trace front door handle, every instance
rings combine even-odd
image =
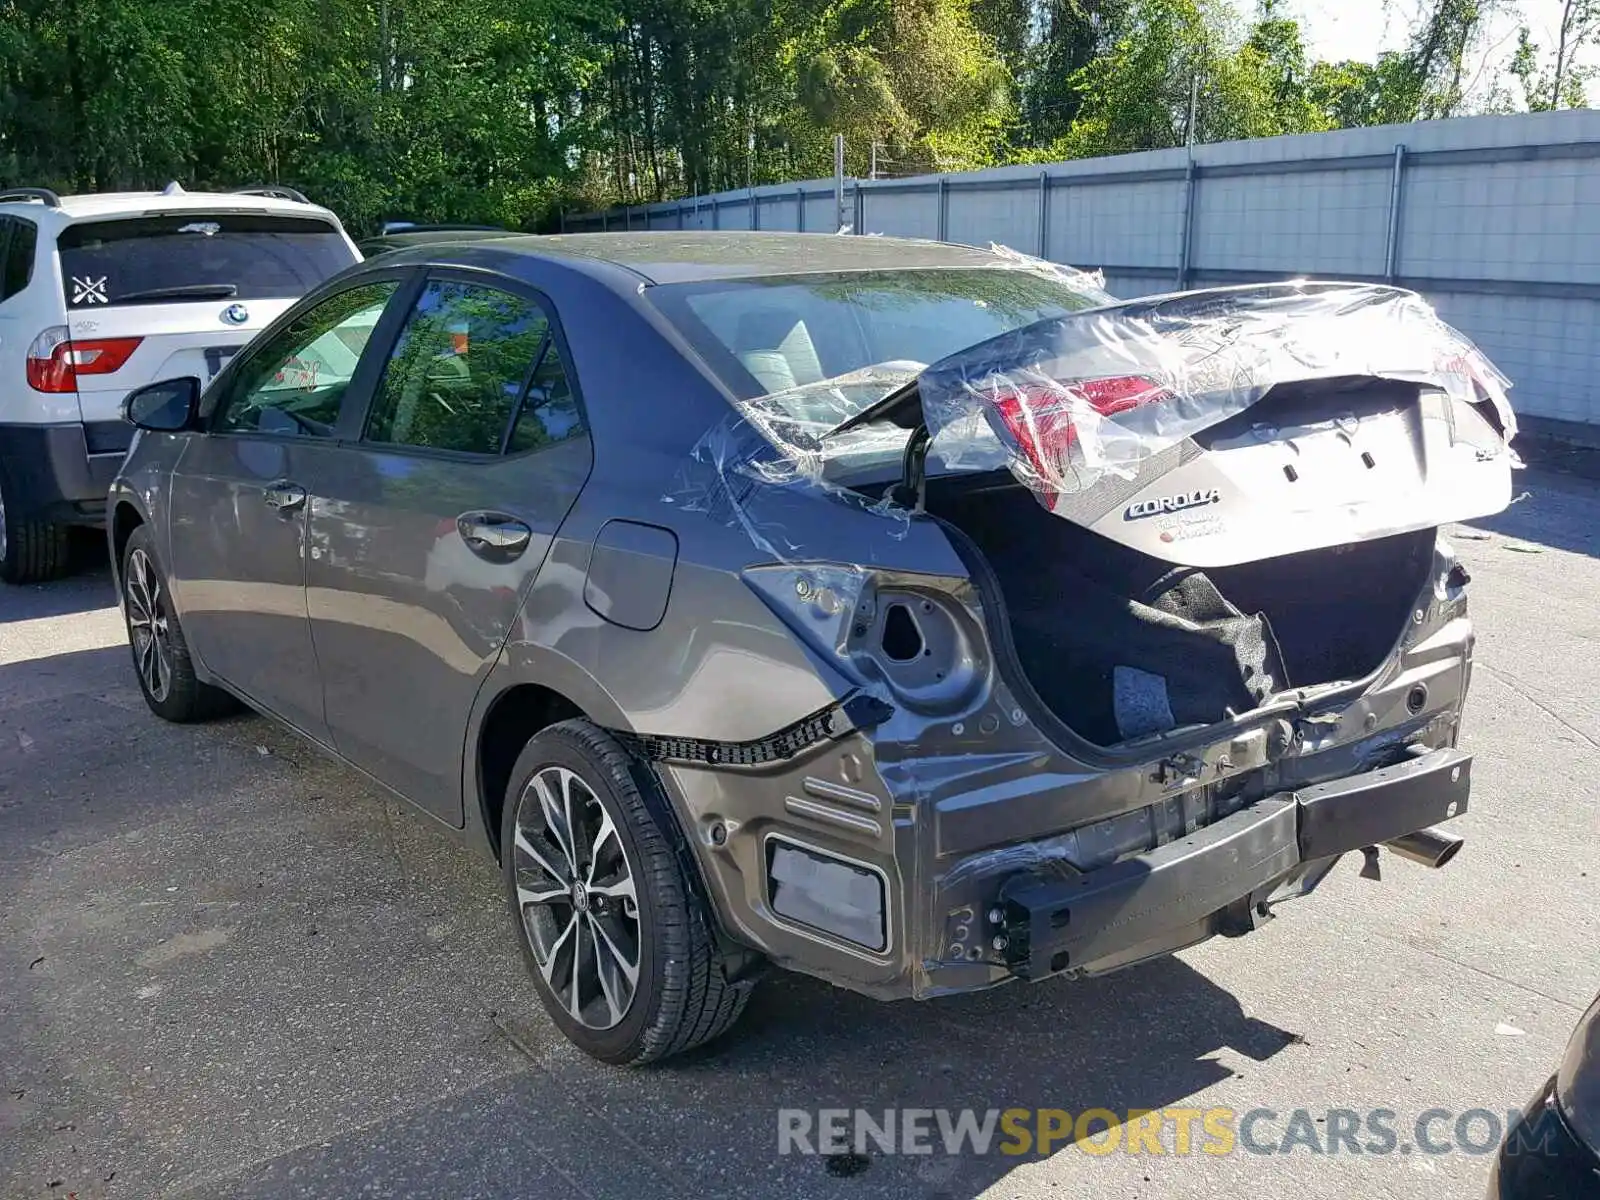
[[[465,513],[457,519],[458,532],[470,549],[481,557],[494,561],[510,561],[523,553],[531,542],[532,530],[528,525],[518,519],[501,514],[486,512]]]
[[[280,480],[266,487],[263,491],[263,500],[270,507],[281,513],[290,513],[296,511],[304,505],[307,499],[307,492],[303,487],[285,480]]]

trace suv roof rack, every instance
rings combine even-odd
[[[28,199],[40,201],[49,207],[59,209],[61,205],[61,198],[57,193],[49,189],[38,187],[14,187],[10,188],[0,188],[0,202]]]
[[[252,185],[231,189],[232,194],[253,195],[285,199],[298,203],[307,204],[311,203],[306,196],[297,190],[283,185]]]

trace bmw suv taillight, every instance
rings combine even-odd
[[[34,390],[50,393],[66,393],[77,390],[77,376],[112,374],[123,366],[142,341],[139,337],[88,339],[72,339],[66,326],[54,326],[43,330],[33,341],[27,350],[26,373],[28,383]]]

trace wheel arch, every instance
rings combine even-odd
[[[143,514],[131,501],[124,498],[115,501],[109,524],[113,577],[120,579],[121,566],[128,542],[136,528],[147,523]]]
[[[631,716],[585,666],[551,648],[513,640],[482,687],[466,732],[463,768],[463,833],[467,841],[502,866],[501,826],[511,774],[527,742],[542,730],[567,719],[581,718],[612,734],[639,732]],[[727,932],[731,927],[708,877],[704,845],[692,835],[692,823],[683,795],[668,773],[635,756],[634,765],[654,786],[645,791],[682,861],[690,886],[698,891],[715,936],[732,962],[750,951]]]
[[[495,695],[485,710],[478,727],[473,761],[474,777],[471,793],[476,799],[476,808],[489,848],[497,862],[501,858],[501,820],[507,790],[516,761],[529,740],[548,727],[568,719],[589,716],[575,702],[561,692],[539,683],[514,683]]]
[[[469,838],[478,825],[478,836],[472,839],[498,862],[500,858],[500,818],[513,767],[526,742],[542,730],[565,719],[584,718],[605,729],[631,731],[632,725],[613,698],[582,666],[558,652],[526,642],[512,642],[482,685],[466,733],[463,761],[464,821]]]

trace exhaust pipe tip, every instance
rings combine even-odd
[[[1410,833],[1386,843],[1390,850],[1402,857],[1433,869],[1440,869],[1453,860],[1464,844],[1464,839],[1435,828],[1427,828]]]

